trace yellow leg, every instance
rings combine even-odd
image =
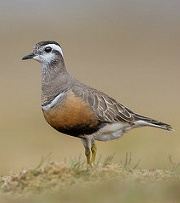
[[[89,165],[91,165],[90,157],[91,155],[89,147],[85,147],[85,153],[87,160],[87,165],[91,166]]]
[[[95,143],[93,143],[91,147],[92,155],[91,163],[94,164],[95,162],[96,155],[97,151],[97,147]]]

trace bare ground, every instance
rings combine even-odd
[[[136,165],[132,167],[128,162],[128,160],[123,164],[116,164],[110,163],[112,157],[108,157],[103,163],[97,163],[94,167],[89,168],[82,162],[80,160],[69,163],[63,163],[49,162],[45,163],[41,162],[36,168],[32,169],[23,170],[17,174],[12,174],[5,177],[1,177],[0,182],[1,191],[0,202],[14,202],[39,202],[37,203],[46,202],[66,202],[70,203],[81,202],[104,202],[102,203],[111,202],[169,202],[180,202],[180,174],[178,169],[178,165],[172,162],[172,170],[153,169],[149,170],[145,169],[136,169]]]

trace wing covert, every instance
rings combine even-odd
[[[103,121],[104,122],[120,122],[118,121],[125,122],[130,122],[130,123],[134,121],[134,118],[132,112],[127,109],[126,107],[121,104],[117,102],[112,98],[103,93],[98,91],[94,89],[84,89],[79,92],[78,91],[78,95],[82,97],[85,102],[88,103],[92,111],[95,113],[99,120]]]

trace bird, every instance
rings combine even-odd
[[[171,125],[156,120],[136,113],[106,94],[94,88],[88,86],[73,77],[67,70],[65,64],[63,52],[61,46],[55,41],[42,41],[33,46],[33,52],[23,57],[22,60],[32,59],[41,63],[42,71],[42,86],[41,105],[43,114],[48,124],[61,133],[80,138],[84,146],[87,165],[92,166],[95,162],[97,147],[95,141],[107,141],[121,138],[125,132],[135,128],[147,126],[161,128],[169,131],[173,131]]]

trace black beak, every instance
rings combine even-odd
[[[33,53],[32,53],[28,55],[23,57],[22,60],[31,59],[36,55]]]

